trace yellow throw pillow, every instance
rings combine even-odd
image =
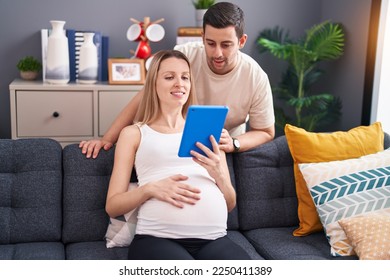
[[[287,124],[285,127],[285,134],[290,151],[294,161],[294,172],[298,205],[298,209],[299,227],[293,232],[294,236],[304,236],[323,229],[314,204],[303,177],[298,166],[301,163],[312,163],[323,162],[356,158],[366,155],[376,153],[384,149],[384,135],[380,121],[368,126],[360,126],[347,131],[339,131],[331,133],[321,133],[307,132],[306,130]]]

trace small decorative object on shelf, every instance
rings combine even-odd
[[[203,29],[202,27],[182,26],[184,27],[179,27],[177,30],[177,35],[180,36],[192,36],[201,37],[202,35]]]
[[[145,17],[143,22],[139,21],[135,19],[131,18],[129,19],[134,23],[128,28],[126,36],[129,41],[135,41],[139,42],[136,50],[130,50],[130,53],[134,55],[137,58],[144,59],[148,59],[152,54],[151,48],[149,42],[158,42],[162,40],[165,35],[165,31],[161,24],[158,24],[165,20],[162,18],[157,20],[153,22],[150,22],[150,17]]]
[[[93,41],[95,34],[94,32],[86,32],[82,35],[84,36],[84,41],[80,48],[79,68],[78,79],[78,83],[91,84],[96,83],[98,79],[98,56],[97,47]]]
[[[64,29],[65,21],[52,20],[50,22],[52,26],[52,31],[48,39],[46,65],[45,78],[47,82],[54,84],[65,84],[69,82],[70,77],[68,39],[65,34]]]
[[[192,2],[196,10],[195,11],[196,26],[200,27],[203,26],[203,17],[208,8],[212,6],[215,2],[215,0],[192,0]]]
[[[179,27],[177,30],[177,35],[176,44],[178,45],[183,44],[188,42],[201,41],[202,41],[202,36],[203,28],[201,27],[188,27],[182,26],[184,27]]]
[[[36,59],[32,56],[27,56],[19,60],[19,61],[17,65],[18,70],[20,71],[20,75],[22,79],[27,80],[35,80],[38,76],[38,75],[42,68],[42,66],[41,62]]]
[[[143,59],[136,58],[132,59],[110,58],[108,62],[109,84],[126,84],[130,85],[134,84],[136,85],[140,85],[144,84],[145,80],[145,63]]]

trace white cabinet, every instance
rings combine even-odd
[[[99,120],[98,133],[101,138],[111,125],[119,113],[131,99],[135,96],[138,91],[115,91],[109,90],[111,91],[99,91],[98,96]]]
[[[74,91],[70,92],[62,91],[33,91],[22,90],[16,92],[16,123],[17,125],[16,129],[17,137],[65,137],[69,136],[76,137],[93,137],[93,91]]]
[[[142,87],[142,85],[109,85],[105,83],[101,83],[90,85],[83,85],[75,83],[71,83],[63,85],[53,85],[45,83],[41,81],[31,81],[15,80],[10,85],[11,126],[13,139],[43,137],[56,139],[64,146],[71,143],[77,143],[83,140],[102,137],[122,109],[136,94]]]

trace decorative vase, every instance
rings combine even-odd
[[[207,10],[208,9],[195,9],[195,13],[196,25],[198,27],[202,27],[203,25],[203,17]]]
[[[94,43],[93,40],[95,33],[90,32],[86,32],[84,35],[84,41],[80,49],[80,53],[78,73],[78,83],[91,84],[96,83],[98,79],[98,56],[97,47]]]
[[[68,83],[70,78],[69,63],[69,58],[68,39],[65,34],[64,29],[65,21],[50,20],[52,27],[52,31],[48,39],[46,69],[45,78],[48,83],[57,84],[64,84]]]

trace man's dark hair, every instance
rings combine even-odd
[[[215,28],[225,28],[230,26],[234,26],[238,39],[240,39],[244,33],[244,25],[245,27],[244,18],[244,14],[241,8],[234,4],[229,2],[218,2],[211,6],[206,12],[203,19],[203,32],[207,24]]]

